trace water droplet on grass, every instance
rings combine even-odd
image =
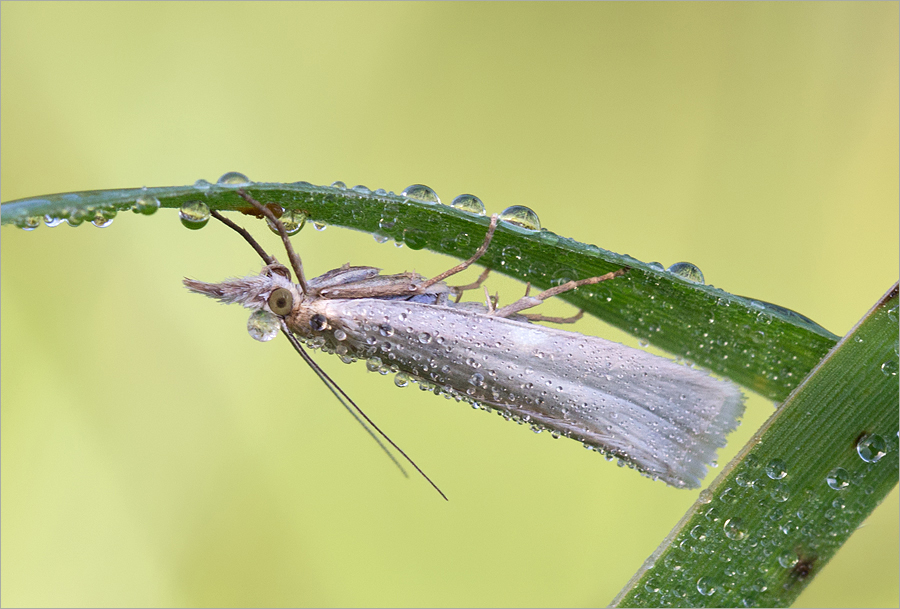
[[[179,210],[179,216],[182,223],[187,229],[196,230],[202,228],[208,223],[210,216],[210,210],[207,204],[201,201],[194,200],[184,203]]]
[[[485,215],[485,207],[482,201],[477,196],[469,194],[463,194],[456,197],[451,203],[451,207],[464,211],[478,215]]]
[[[768,477],[774,480],[778,480],[783,478],[787,475],[786,466],[783,461],[774,458],[766,467],[766,473]]]
[[[528,207],[516,205],[507,208],[499,214],[499,220],[529,230],[536,231],[542,229],[538,215]]]
[[[743,529],[743,521],[739,518],[732,518],[725,521],[723,527],[726,537],[733,540],[739,540],[743,539],[746,533]]]
[[[827,475],[826,482],[831,489],[838,490],[842,490],[848,487],[850,482],[850,475],[846,470],[840,467],[836,467]]]
[[[412,184],[402,191],[401,195],[414,200],[427,203],[440,203],[440,199],[434,190],[425,185],[419,184]]]
[[[308,217],[303,212],[296,210],[285,210],[279,219],[284,227],[287,234],[290,235],[295,235],[302,229]],[[278,233],[277,228],[267,219],[267,224],[272,232]]]
[[[144,194],[137,198],[133,207],[133,212],[145,215],[152,215],[159,209],[160,205],[159,199],[150,195]]]
[[[680,262],[672,265],[666,269],[668,272],[695,283],[704,284],[705,282],[703,274],[697,266],[688,262]]]
[[[239,172],[231,171],[222,175],[217,181],[217,185],[224,186],[245,186],[251,183],[250,179],[245,175]]]
[[[877,434],[868,434],[861,439],[856,446],[858,454],[863,461],[870,463],[874,463],[880,460],[887,452],[887,443],[883,437]]]

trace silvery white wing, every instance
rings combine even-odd
[[[471,303],[439,305],[393,300],[361,298],[355,299],[321,299],[309,304],[308,315],[321,314],[328,322],[321,331],[311,332],[307,326],[291,329],[339,356],[369,359],[369,366],[382,366],[408,375],[441,391],[508,413],[511,417],[580,441],[608,455],[616,457],[645,474],[679,488],[698,488],[726,435],[736,427],[743,412],[743,396],[734,384],[649,353],[595,337],[486,314],[484,307]]]

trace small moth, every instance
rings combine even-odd
[[[280,330],[334,394],[364,427],[371,426],[440,492],[422,470],[368,418],[304,351],[301,343],[339,356],[345,361],[365,360],[370,369],[389,369],[402,374],[397,384],[414,381],[488,409],[499,409],[504,416],[576,440],[655,479],[680,488],[696,488],[743,411],[743,397],[735,385],[661,357],[592,336],[539,325],[533,321],[568,322],[578,318],[562,319],[521,313],[562,292],[622,276],[627,269],[564,284],[499,308],[489,297],[486,304],[458,301],[463,291],[480,287],[487,271],[474,284],[451,288],[444,280],[472,265],[487,251],[499,219],[494,215],[481,245],[471,258],[430,279],[411,272],[384,276],[374,267],[346,265],[306,281],[301,262],[280,222],[270,210],[239,189],[239,194],[279,231],[297,282],[292,282],[290,269],[278,263],[243,229],[213,210],[212,215],[241,234],[266,262],[260,274],[211,284],[185,278],[185,287],[225,303],[236,303],[252,310],[250,324],[257,324],[257,338],[268,340]]]

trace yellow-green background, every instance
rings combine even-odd
[[[344,182],[397,191],[416,181],[433,186],[445,202],[462,192],[476,193],[493,213],[513,204],[529,205],[552,231],[648,261],[692,261],[720,288],[793,308],[843,335],[898,277],[898,3],[708,4],[349,4],[5,3],[1,6],[2,200],[75,190],[187,184],[237,169],[260,181]],[[607,604],[697,497],[616,467],[572,442],[536,436],[517,426],[321,356],[320,362],[449,494],[446,504],[420,479],[403,480],[282,340],[259,344],[245,333],[246,312],[191,295],[179,283],[184,275],[210,280],[259,271],[257,256],[219,224],[194,233],[182,228],[173,209],[148,218],[122,212],[110,228],[2,229],[2,603],[6,605],[234,605],[577,606]],[[896,490],[799,599],[806,606],[898,605],[898,503]],[[434,274],[453,262],[445,257],[377,244],[369,236],[333,227],[321,233],[307,228],[294,239],[311,274],[351,262]],[[746,420],[719,457],[724,463],[772,412],[772,404],[750,395]],[[583,320],[577,330],[637,344],[595,320]],[[521,285],[494,279],[505,301],[518,297]]]

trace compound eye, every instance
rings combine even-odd
[[[283,288],[278,288],[271,293],[267,301],[270,309],[273,313],[279,316],[283,316],[287,315],[291,312],[293,304],[293,296],[290,290]]]

